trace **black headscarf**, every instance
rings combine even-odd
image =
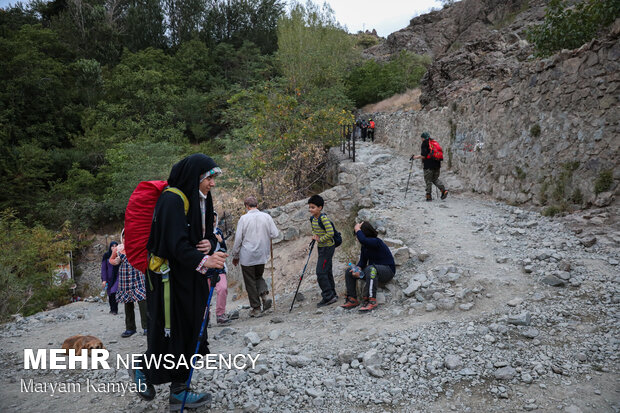
[[[200,177],[203,174],[218,166],[213,159],[203,154],[194,154],[185,158],[173,166],[168,180],[168,184],[179,189],[185,194],[189,201],[189,208],[187,216],[190,227],[190,242],[196,244],[203,239],[202,232],[202,223],[200,207],[199,191]],[[205,219],[205,237],[213,232],[213,205],[211,193],[207,193]]]
[[[113,241],[109,244],[109,248],[107,252],[103,254],[102,261],[108,260],[111,257],[112,253],[112,247],[119,244],[115,241]]]

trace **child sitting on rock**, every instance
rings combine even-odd
[[[346,301],[341,307],[345,309],[352,309],[360,304],[357,298],[356,284],[358,279],[364,280],[365,284],[363,295],[363,303],[359,311],[364,312],[368,312],[377,308],[376,295],[378,282],[385,283],[391,280],[395,274],[395,263],[391,251],[383,241],[377,237],[377,232],[370,223],[366,222],[355,224],[354,232],[361,245],[360,257],[357,266],[361,268],[361,272],[355,272],[349,267],[345,272],[345,277],[347,292]]]

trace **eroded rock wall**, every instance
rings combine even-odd
[[[508,76],[461,76],[462,82],[445,93],[445,88],[435,89],[439,96],[421,112],[371,113],[377,124],[376,139],[407,152],[419,152],[420,132],[427,130],[443,144],[445,159],[443,166],[452,169],[466,182],[471,190],[492,195],[498,199],[517,204],[526,203],[570,206],[609,205],[618,193],[620,132],[618,101],[620,46],[620,22],[616,21],[609,35],[603,39],[593,41],[576,50],[563,52],[547,59],[532,59],[511,67]],[[437,73],[444,73],[442,65],[460,65],[448,56],[433,64]],[[607,179],[611,172],[613,181]]]

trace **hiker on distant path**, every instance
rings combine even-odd
[[[124,303],[125,315],[125,330],[121,335],[124,339],[133,335],[137,332],[134,308],[134,303],[137,303],[139,308],[141,325],[143,331],[143,335],[147,335],[148,323],[146,297],[145,278],[144,274],[132,266],[129,262],[125,252],[125,248],[124,229],[121,233],[121,243],[109,259],[110,263],[118,265],[119,279],[118,290],[116,296],[117,302]]]
[[[259,317],[272,306],[272,300],[268,297],[269,291],[263,276],[265,265],[270,257],[272,239],[276,238],[279,232],[271,216],[258,210],[258,200],[253,196],[248,196],[244,201],[244,205],[247,212],[240,219],[237,226],[234,245],[232,251],[233,265],[241,264],[242,273],[251,308],[250,317]]]
[[[440,174],[441,162],[443,158],[443,154],[439,145],[436,141],[430,138],[430,134],[424,131],[421,135],[422,142],[420,155],[412,155],[411,160],[416,159],[423,159],[424,178],[426,186],[426,201],[432,201],[432,185],[434,184],[441,192],[441,199],[446,199],[448,192],[440,179]]]
[[[167,183],[181,192],[164,191],[159,197],[154,210],[150,235],[147,245],[150,259],[147,272],[148,346],[145,357],[167,357],[179,368],[167,369],[162,365],[146,367],[142,362],[141,369],[131,370],[139,395],[146,400],[152,400],[157,393],[152,385],[170,383],[170,411],[179,410],[187,390],[186,408],[194,408],[211,403],[210,393],[197,393],[185,388],[191,369],[182,365],[181,355],[188,361],[193,357],[209,294],[209,285],[205,274],[209,268],[223,268],[227,254],[215,251],[217,240],[213,231],[213,203],[210,191],[215,185],[215,177],[222,172],[213,159],[202,154],[195,154],[185,158],[173,166]],[[204,355],[209,353],[206,334],[197,353]],[[185,211],[186,200],[189,207]]]
[[[312,195],[308,201],[308,207],[311,215],[310,220],[313,238],[317,243],[318,258],[316,267],[317,281],[321,290],[322,300],[316,305],[319,307],[330,305],[336,302],[338,297],[335,288],[335,283],[332,268],[332,259],[336,249],[334,238],[335,232],[333,224],[326,215],[322,213],[324,205],[324,199],[319,195]]]
[[[396,269],[394,259],[390,250],[384,242],[379,238],[377,232],[369,222],[362,222],[354,225],[354,232],[361,245],[361,250],[359,260],[357,266],[362,272],[354,272],[351,267],[347,268],[345,272],[345,278],[347,293],[345,302],[341,307],[345,309],[351,309],[357,307],[360,303],[357,298],[357,292],[356,288],[357,280],[361,280],[365,282],[363,293],[363,301],[362,306],[358,311],[365,312],[369,312],[377,308],[376,296],[378,283],[385,283],[389,281],[394,277]]]
[[[216,300],[216,321],[218,325],[229,324],[231,321],[226,313],[226,305],[228,289],[227,280],[227,268],[225,263],[223,268],[212,268],[207,271],[207,276],[218,274],[220,279],[215,286]],[[213,223],[214,233],[217,240],[215,251],[227,252],[227,248],[223,233],[219,227],[218,229],[218,215],[214,211],[214,221]]]
[[[365,119],[362,119],[360,123],[361,131],[361,137],[364,142],[365,142],[367,135],[368,128],[368,124]]]
[[[102,256],[101,270],[102,288],[105,288],[108,295],[108,299],[110,308],[110,314],[117,315],[118,313],[118,304],[116,298],[116,294],[118,287],[118,273],[119,267],[109,262],[109,259],[116,249],[118,244],[116,241],[112,241],[109,245],[109,250]]]
[[[375,123],[372,119],[373,118],[369,118],[368,125],[368,136],[371,141],[374,142]]]

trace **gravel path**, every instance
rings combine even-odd
[[[303,411],[438,412],[620,412],[619,335],[620,238],[617,209],[591,210],[558,219],[543,218],[537,212],[506,205],[465,193],[451,193],[446,201],[424,202],[422,169],[415,163],[406,200],[404,193],[410,166],[408,154],[395,154],[387,147],[362,143],[358,153],[359,160],[370,168],[375,207],[359,211],[358,218],[373,222],[393,249],[399,264],[396,278],[378,294],[383,304],[372,314],[345,311],[335,306],[316,310],[317,287],[304,290],[305,299],[289,314],[290,293],[279,298],[277,311],[257,319],[249,319],[246,308],[230,327],[209,329],[210,347],[213,353],[246,353],[261,355],[255,370],[198,370],[194,376],[195,387],[213,392],[215,401],[210,412],[290,412]],[[66,337],[79,333],[97,335],[113,355],[142,352],[146,346],[145,336],[121,339],[122,317],[108,314],[106,304],[81,302],[5,324],[0,330],[0,383],[0,411],[38,412],[73,411],[111,412],[118,411],[168,411],[167,386],[158,386],[159,396],[151,403],[142,402],[135,394],[80,392],[58,394],[20,392],[21,381],[50,382],[129,382],[126,370],[68,370],[41,371],[23,370],[23,348],[58,348]],[[458,177],[443,172],[449,188],[460,188]],[[344,293],[344,278],[338,273],[338,292]],[[242,306],[244,302],[234,301],[228,307]]]

